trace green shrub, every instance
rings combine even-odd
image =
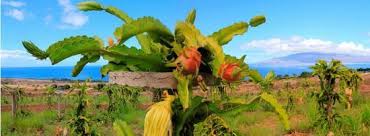
[[[318,112],[319,112],[317,107],[318,107],[317,103],[316,103],[314,98],[308,98],[308,99],[304,105],[303,104],[304,109],[303,113],[308,119],[310,125],[311,123],[311,126],[313,126],[319,117]]]
[[[10,104],[10,103],[7,97],[3,96],[1,96],[1,104]]]
[[[370,105],[366,104],[362,110],[361,116],[362,118],[362,122],[365,126],[370,127]]]
[[[106,92],[108,99],[108,112],[113,114],[118,111],[125,109],[125,107],[130,106],[135,106],[139,101],[138,97],[139,97],[141,91],[143,91],[143,89],[142,88],[138,88],[120,85],[114,84],[110,85],[108,85],[104,86],[102,90],[103,90]]]
[[[340,131],[345,135],[359,135],[361,133],[362,127],[361,121],[361,117],[357,117],[354,115],[350,115],[352,116],[345,116],[341,117],[340,122],[341,128],[340,126]]]
[[[75,109],[71,117],[67,123],[69,127],[69,132],[73,135],[98,135],[95,122],[94,123],[92,119],[91,121],[91,113],[88,112],[89,102],[89,100],[87,96],[87,85],[88,79],[83,85],[79,86],[80,90],[77,95],[78,95],[78,101]]]
[[[195,129],[194,130],[194,135],[197,136],[211,136],[209,135],[216,136],[236,136],[236,134],[229,128],[224,120],[220,117],[214,114],[212,114],[205,119],[205,121],[199,123],[194,125]]]

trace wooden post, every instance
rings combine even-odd
[[[58,89],[55,93],[57,96],[57,113],[58,119],[61,119],[62,118],[62,114],[64,114],[64,109],[62,108],[63,100],[63,96],[62,98],[63,92],[59,90]],[[66,103],[66,101],[63,102]]]
[[[15,117],[16,117],[17,107],[17,101],[18,97],[17,96],[17,92],[15,91],[13,91],[11,92],[12,96],[12,116]]]
[[[67,102],[68,97],[66,96],[64,94],[62,97],[64,100],[63,114],[64,114],[67,107]],[[66,99],[65,97],[66,97],[67,97]]]
[[[58,101],[57,105],[58,115],[59,120],[61,117],[61,103],[60,105],[61,101],[61,94],[60,93],[56,94],[59,96],[57,96],[58,98],[57,102]]]
[[[152,102],[157,102],[161,101],[162,91],[161,89],[148,88],[147,90],[151,91],[152,93]]]

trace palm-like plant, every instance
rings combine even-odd
[[[349,69],[343,74],[345,75],[341,77],[340,84],[340,88],[343,92],[344,89],[344,93],[346,96],[347,103],[347,107],[349,110],[352,106],[352,98],[353,92],[357,94],[358,93],[358,89],[361,81],[362,81],[362,79],[360,75],[357,71],[353,69]]]
[[[47,89],[46,94],[47,92],[47,100],[48,108],[51,109],[52,105],[52,98],[56,91],[56,87],[54,86],[49,86]]]
[[[348,69],[338,60],[333,60],[329,63],[324,60],[318,60],[316,64],[310,68],[313,70],[313,75],[317,76],[319,78],[320,82],[321,91],[313,95],[316,96],[320,111],[322,115],[319,121],[321,123],[323,123],[323,126],[332,129],[335,124],[336,119],[339,115],[338,114],[334,112],[334,107],[335,103],[339,101],[341,97],[341,94],[337,91],[333,90],[335,89],[336,82],[339,78],[340,79],[347,75],[345,74]]]
[[[89,81],[85,81],[80,87],[80,85],[77,81],[76,85],[79,87],[80,91],[78,92],[77,101],[77,106],[72,117],[68,122],[69,128],[70,126],[70,131],[72,135],[93,135],[91,136],[97,135],[97,133],[93,128],[93,123],[90,118],[90,116],[87,111],[88,105],[87,90],[87,82]]]

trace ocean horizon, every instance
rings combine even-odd
[[[46,66],[42,67],[1,67],[1,78],[13,78],[28,79],[51,80],[85,80],[89,78],[96,81],[108,81],[108,76],[104,77],[101,76],[100,71],[101,66],[86,66],[77,77],[72,77],[72,72],[73,66]],[[269,71],[274,71],[276,75],[298,75],[305,71],[310,72],[309,66],[284,67],[260,66],[255,65],[251,64],[249,68],[258,70],[264,77]],[[351,64],[347,67],[356,68],[369,68],[370,64],[364,64],[358,65],[360,64],[352,65]]]

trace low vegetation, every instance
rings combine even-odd
[[[295,87],[291,86],[285,87],[281,90],[271,90],[271,95],[276,96],[285,109],[289,105],[292,105],[288,112],[291,131],[287,132],[284,128],[284,124],[280,122],[279,116],[275,116],[275,112],[262,104],[254,103],[244,107],[239,111],[225,113],[220,116],[224,121],[217,119],[219,117],[211,117],[216,119],[214,123],[211,119],[194,124],[194,135],[209,134],[209,130],[215,130],[224,134],[237,135],[283,135],[289,133],[301,133],[315,135],[326,135],[329,129],[322,127],[318,127],[317,122],[321,118],[321,114],[319,104],[316,97],[311,97],[312,92],[319,91],[320,87],[313,84],[307,84],[303,83]],[[113,123],[117,121],[127,127],[121,131],[132,130],[133,135],[139,135],[143,134],[144,130],[146,107],[141,104],[152,104],[149,93],[139,90],[139,95],[135,98],[138,102],[117,105],[117,109],[123,109],[115,113],[108,111],[109,98],[105,91],[101,89],[101,94],[96,96],[91,95],[88,88],[87,91],[88,95],[84,97],[89,100],[85,109],[91,124],[90,130],[101,135],[111,135],[119,133],[117,129],[120,128],[119,123]],[[79,97],[77,93],[80,89],[76,89],[68,95],[61,98],[64,101],[71,106],[66,109],[61,118],[58,117],[58,110],[45,108],[40,111],[29,111],[25,109],[14,119],[10,112],[2,112],[1,129],[1,135],[27,135],[31,133],[41,135],[53,135],[71,132],[69,123],[71,119],[76,117],[76,110],[79,104]],[[370,133],[370,96],[367,94],[362,94],[360,89],[358,94],[353,95],[353,107],[349,110],[344,103],[340,104],[335,104],[336,113],[339,113],[340,117],[336,120],[335,125],[330,131],[339,136],[356,135],[365,136]],[[23,96],[22,101],[18,101],[20,105],[25,105],[32,101],[34,101],[30,104],[43,104],[47,107],[47,96],[43,97]],[[254,98],[258,94],[252,94],[247,92],[242,95],[230,95],[229,98],[235,101],[250,100]],[[2,96],[2,104],[6,104],[5,101],[11,101],[10,97]],[[218,130],[217,123],[223,124],[220,128],[227,128]],[[52,96],[51,98],[55,103],[58,96]],[[123,91],[126,86],[119,86]],[[289,99],[293,100],[289,103]]]

